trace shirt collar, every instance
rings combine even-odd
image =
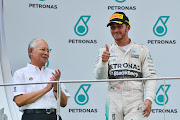
[[[130,43],[127,45],[126,46],[130,45],[129,46],[133,44],[131,43],[133,43],[131,39],[129,37]],[[118,46],[118,45],[115,41],[114,44],[114,45]],[[120,47],[121,46],[119,46],[119,47]]]
[[[29,63],[27,63],[27,67],[31,69],[31,70],[35,70],[35,71],[39,70],[40,71],[39,67],[36,66]],[[44,65],[41,70],[45,70],[46,68]]]
[[[127,50],[125,51],[122,47],[118,46],[116,42],[114,42],[114,45],[119,48],[123,51],[126,52],[132,49],[133,45],[133,43],[131,39],[129,37],[130,43],[127,45],[129,46]]]

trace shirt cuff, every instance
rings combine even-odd
[[[104,66],[108,65],[108,62],[101,62],[101,66]]]
[[[150,100],[153,104],[153,99],[150,97],[146,97],[146,99]]]
[[[21,95],[26,93],[24,92],[14,92],[14,97],[18,95]]]

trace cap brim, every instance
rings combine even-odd
[[[108,23],[107,26],[107,27],[111,25],[112,23],[123,24],[125,22],[119,21],[112,21]]]

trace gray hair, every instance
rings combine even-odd
[[[31,60],[31,54],[30,56],[29,50],[32,48],[36,48],[38,41],[43,40],[42,38],[36,38],[32,40],[31,41],[28,46],[28,55]]]

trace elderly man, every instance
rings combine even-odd
[[[53,84],[38,84],[34,85],[16,86],[14,88],[14,100],[17,105],[23,113],[22,120],[56,120],[56,115],[57,99],[56,101],[57,95],[57,84],[55,83]],[[57,70],[53,70],[45,67],[45,65],[48,60],[50,51],[48,45],[43,39],[39,38],[35,39],[33,39],[30,43],[28,49],[29,56],[31,60],[31,62],[27,64],[27,66],[16,71],[13,76],[13,82],[16,83],[23,83],[40,82],[55,81],[59,81],[60,79],[61,73],[59,69]],[[70,97],[70,95],[63,84],[61,84],[61,107],[65,107],[67,104],[68,97]]]
[[[94,72],[97,79],[114,79],[135,78],[152,78],[156,77],[154,66],[149,50],[146,46],[132,42],[128,35],[130,28],[129,20],[127,16],[122,12],[116,12],[111,16],[107,27],[110,26],[110,30],[115,42],[109,47],[106,43],[105,47],[100,49],[99,53],[95,67]],[[106,112],[107,110],[106,116],[108,120],[140,120],[143,114],[148,117],[151,111],[151,105],[155,96],[156,90],[156,81],[149,81],[151,80],[143,81],[135,81],[127,81],[109,82],[108,91],[107,107]],[[137,107],[144,101],[145,108],[142,113]],[[145,88],[145,102],[144,99],[144,86]]]

